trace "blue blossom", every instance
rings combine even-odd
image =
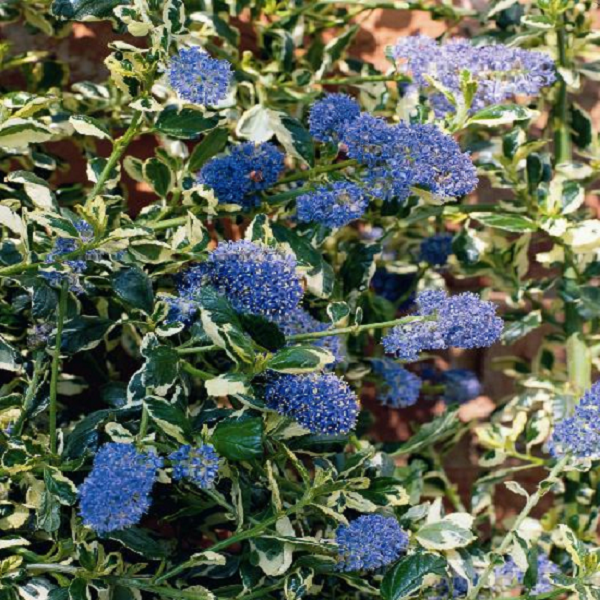
[[[339,93],[333,93],[314,103],[311,108],[308,120],[310,133],[317,141],[337,143],[344,128],[360,114],[360,108],[356,100],[347,95]]]
[[[268,142],[256,145],[251,142],[246,142],[233,147],[227,155],[219,156],[208,161],[198,174],[198,182],[211,188],[220,204],[237,204],[250,209],[261,202],[258,193],[269,188],[275,184],[284,169],[284,155],[276,146]]]
[[[422,321],[395,326],[383,337],[382,342],[385,352],[401,360],[412,362],[418,360],[420,353],[425,350],[433,350],[446,348],[445,342],[441,334],[437,323],[430,321]]]
[[[168,305],[169,309],[167,316],[165,320],[167,324],[181,323],[187,326],[193,322],[199,310],[199,303],[193,299],[188,298],[184,296],[174,296],[163,294],[158,298]]]
[[[228,61],[211,57],[206,51],[199,47],[181,48],[178,54],[170,58],[167,72],[170,85],[179,95],[184,100],[191,103],[209,106],[216,105],[226,97],[232,76],[231,66]]]
[[[446,264],[450,255],[452,254],[452,246],[453,236],[450,234],[437,234],[424,239],[421,243],[419,256],[419,260],[426,262],[434,266],[442,266]]]
[[[424,350],[444,349],[449,347],[466,348],[474,348],[489,347],[499,339],[503,328],[503,320],[496,315],[496,306],[491,302],[483,301],[473,293],[468,292],[449,297],[443,290],[429,290],[421,293],[417,298],[418,315],[426,317],[434,317],[434,320],[398,325],[391,329],[382,340],[385,351],[397,358],[408,361],[417,360],[420,352]]]
[[[398,308],[403,309],[408,308],[413,302],[416,296],[415,292],[412,290],[416,277],[416,273],[393,273],[382,267],[376,269],[375,273],[371,281],[371,284],[376,294],[391,302],[396,302],[402,297],[408,295],[403,302]]]
[[[227,297],[235,310],[241,313],[263,316],[272,320],[279,320],[298,307],[303,295],[303,289],[296,268],[297,264],[295,258],[276,249],[244,240],[220,243],[210,254],[207,261],[198,267],[189,270],[184,277],[184,281],[180,289],[180,295],[192,300],[202,283],[206,282],[214,287]]]
[[[107,443],[100,448],[95,457],[92,470],[80,488],[80,511],[84,524],[101,534],[123,529],[139,523],[143,515],[149,510],[151,502],[150,496],[156,477],[157,469],[162,466],[162,459],[152,452],[140,452],[132,444],[114,443]]]
[[[444,198],[452,198],[464,195],[474,190],[478,182],[475,168],[468,154],[463,152],[454,138],[445,134],[434,125],[401,123],[394,125],[364,112],[346,127],[343,133],[342,140],[347,150],[348,156],[368,166],[364,180],[372,195],[386,201],[396,198],[402,202],[409,196],[411,187],[418,187]]]
[[[450,587],[449,579],[445,578],[430,590],[425,597],[426,600],[447,600],[450,598],[462,598],[466,596],[469,588],[467,579],[460,576],[455,576],[451,578],[452,584]]]
[[[383,385],[378,389],[377,397],[383,405],[395,408],[401,408],[414,405],[418,401],[422,384],[422,380],[416,375],[407,370],[402,366],[393,360],[387,358],[371,359],[374,372],[382,377],[383,381]]]
[[[196,485],[202,489],[208,489],[212,487],[217,476],[219,468],[219,456],[211,444],[201,444],[196,447],[185,445],[180,446],[178,450],[170,454],[168,458],[172,461],[173,469],[173,479],[178,480],[189,479]]]
[[[49,323],[41,323],[34,325],[33,329],[27,338],[27,345],[31,348],[40,347],[40,346],[48,344],[53,328],[53,325]]]
[[[504,564],[496,568],[494,572],[494,583],[493,588],[498,591],[511,590],[522,586],[525,576],[525,572],[517,566],[512,557],[508,556],[505,560]],[[553,587],[550,575],[561,572],[558,566],[551,561],[545,553],[539,553],[537,559],[537,576],[536,583],[531,590],[532,595],[537,595],[547,593],[553,591]]]
[[[336,530],[336,541],[338,545],[338,571],[372,571],[388,565],[398,559],[407,549],[409,540],[408,535],[400,526],[395,517],[386,517],[378,514],[362,515],[346,526],[342,525]]]
[[[500,104],[516,96],[537,96],[542,88],[552,85],[557,78],[553,60],[547,53],[506,46],[502,44],[476,45],[465,39],[454,39],[441,44],[434,40],[423,36],[401,38],[393,49],[392,55],[402,69],[411,74],[415,85],[424,88],[431,87],[427,77],[431,77],[440,83],[455,96],[458,102],[464,103],[460,84],[462,71],[469,71],[478,85],[470,111],[477,111],[489,105]],[[435,91],[432,96],[432,105],[439,116],[456,110],[441,92]]]
[[[477,376],[474,372],[467,369],[451,369],[443,372],[442,376],[442,380],[445,385],[444,395],[443,395],[445,402],[461,404],[469,401],[479,396],[482,390],[481,384]]]
[[[557,458],[568,454],[580,459],[600,459],[600,381],[596,381],[584,395],[575,407],[574,414],[555,424],[554,430],[550,439],[549,446],[550,453]]]
[[[282,332],[287,336],[309,333],[327,331],[331,325],[319,321],[303,309],[299,307],[298,308],[285,314],[277,323]],[[311,344],[315,346],[324,348],[330,351],[334,357],[334,364],[342,362],[345,356],[345,353],[342,340],[340,336],[334,335],[311,340]]]
[[[282,415],[289,416],[310,432],[332,435],[347,434],[355,427],[358,411],[358,402],[356,396],[347,383],[332,373],[312,373],[304,375],[275,375],[267,384],[265,388],[265,397],[268,406]]]
[[[346,181],[337,181],[330,184],[319,186],[314,190],[302,195],[297,198],[297,212],[298,220],[302,222],[316,222],[331,228],[338,228],[362,217],[368,206],[368,199],[365,190],[359,185]]]

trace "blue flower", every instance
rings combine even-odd
[[[92,470],[80,488],[80,511],[84,524],[101,534],[123,529],[139,523],[143,515],[149,510],[151,502],[150,496],[156,477],[157,469],[162,466],[162,459],[152,452],[139,452],[134,445],[119,443],[107,443],[100,448],[95,457]]]
[[[171,324],[180,323],[187,326],[193,322],[199,310],[199,303],[192,299],[182,296],[172,296],[164,294],[158,298],[168,305],[169,309],[167,316],[165,320],[167,324]]]
[[[308,333],[327,331],[330,325],[317,320],[299,306],[298,308],[285,314],[277,323],[282,332],[287,336]],[[344,361],[345,353],[340,336],[333,335],[311,340],[311,344],[315,346],[324,348],[330,351],[334,357],[334,364]]]
[[[171,57],[167,70],[170,85],[179,95],[184,100],[191,103],[209,106],[217,104],[226,97],[232,76],[231,66],[229,61],[212,58],[204,49],[197,47],[181,48],[179,54]]]
[[[245,314],[259,315],[275,321],[283,318],[298,307],[303,295],[303,289],[296,268],[297,264],[294,257],[273,248],[247,241],[223,242],[211,252],[207,261],[201,265],[188,271],[180,288],[180,295],[193,301],[202,283],[208,283],[225,295],[236,311]]]
[[[246,142],[233,147],[227,155],[216,157],[208,161],[198,174],[198,182],[212,188],[220,204],[237,204],[250,209],[260,203],[258,193],[269,188],[275,184],[284,169],[284,155],[277,147],[268,142],[256,145],[251,142]]]
[[[393,360],[385,358],[379,359],[372,359],[373,371],[382,377],[383,381],[383,385],[378,391],[377,397],[383,405],[395,408],[401,408],[411,406],[418,401],[422,384],[422,380],[416,375],[410,372]]]
[[[450,234],[437,234],[423,240],[420,247],[419,260],[426,262],[434,266],[442,266],[446,264],[450,255],[452,254],[452,246],[453,236]]]
[[[447,600],[450,598],[462,598],[466,596],[469,588],[467,579],[459,576],[454,576],[452,579],[452,592],[450,596],[450,586],[449,579],[445,578],[430,590],[425,597],[426,600]]]
[[[368,206],[368,199],[365,190],[360,186],[347,181],[337,181],[331,184],[318,186],[315,190],[302,195],[297,198],[297,210],[298,220],[302,222],[316,222],[331,228],[338,228],[362,217]]]
[[[451,369],[443,372],[442,376],[442,380],[445,385],[444,395],[443,395],[445,402],[461,404],[469,401],[479,396],[482,390],[481,384],[476,374],[472,371],[465,369]]]
[[[467,69],[477,83],[477,89],[472,103],[471,112],[480,110],[489,105],[500,104],[518,95],[537,96],[542,88],[552,85],[557,78],[553,60],[550,56],[542,52],[521,49],[500,44],[482,45],[474,46],[471,41],[464,39],[455,39],[439,44],[433,39],[422,36],[400,38],[392,52],[393,59],[400,62],[400,67],[411,74],[415,85],[424,88],[430,87],[428,76],[436,80],[453,93],[458,102],[464,102],[460,85],[461,73]],[[432,96],[432,104],[438,117],[456,110],[442,93],[435,91]]]
[[[406,295],[413,287],[416,277],[416,273],[395,273],[387,271],[385,268],[381,267],[376,269],[375,273],[371,281],[371,284],[376,294],[391,302],[397,302],[401,297]],[[407,308],[413,303],[416,296],[415,292],[411,291],[398,309],[402,310]]]
[[[360,108],[356,100],[347,95],[339,93],[333,93],[314,103],[311,108],[308,120],[310,133],[317,141],[337,143],[344,128],[360,114]]]
[[[549,442],[549,449],[551,454],[557,458],[568,454],[580,459],[600,459],[600,381],[596,381],[584,395],[576,406],[573,415],[564,419],[556,424]]]
[[[395,326],[384,337],[382,341],[385,352],[405,361],[417,361],[420,351],[427,350],[442,349],[451,347],[462,348],[474,348],[489,347],[499,339],[503,328],[503,320],[496,315],[496,306],[491,302],[483,301],[473,293],[467,292],[450,297],[442,290],[429,290],[421,293],[417,298],[418,315],[436,318],[434,320],[418,322]]]
[[[370,167],[374,167],[385,163],[395,158],[396,144],[397,137],[395,129],[382,118],[374,116],[368,113],[362,113],[345,127],[342,133],[342,141],[347,149],[348,156]]]
[[[208,489],[212,487],[217,476],[219,468],[219,456],[211,444],[201,444],[195,448],[188,445],[183,445],[176,451],[170,454],[169,457],[173,464],[173,479],[178,480],[189,479],[196,485],[202,489]]]
[[[512,557],[508,556],[505,560],[504,564],[496,568],[494,572],[494,584],[493,588],[498,591],[509,590],[522,586],[525,576],[525,572],[517,566]],[[554,590],[550,576],[561,571],[558,566],[551,561],[545,553],[539,553],[537,559],[537,578],[536,583],[531,590],[532,595],[545,594]]]
[[[356,396],[347,383],[332,373],[312,373],[304,375],[274,375],[265,387],[265,397],[268,406],[282,415],[291,417],[303,427],[312,433],[318,433],[331,435],[346,434],[355,427],[358,411],[358,402]]]
[[[336,530],[336,541],[338,545],[338,571],[370,571],[379,569],[395,561],[406,551],[408,544],[408,535],[400,526],[394,517],[387,517],[377,514],[364,515],[351,522],[348,526],[342,525]]]

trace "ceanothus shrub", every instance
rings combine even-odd
[[[23,0],[0,5],[0,21],[10,23],[0,53],[0,371],[0,589],[7,600],[81,600],[100,598],[397,600],[598,598],[597,537],[600,442],[598,390],[600,303],[597,291],[600,226],[585,202],[598,177],[598,136],[582,96],[596,78],[600,56],[588,1],[490,2],[483,13],[453,4],[299,0],[288,2]],[[387,67],[358,58],[352,43],[366,15],[375,10],[424,13],[446,24],[440,37],[403,36],[386,51]],[[97,50],[93,73],[85,58],[63,49],[75,37],[97,42],[111,29],[111,42]],[[42,51],[22,47],[31,38]],[[140,210],[140,189],[150,199]]]

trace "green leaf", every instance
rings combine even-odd
[[[159,344],[155,334],[149,334],[144,340],[142,348],[142,355],[147,359],[142,369],[142,382],[145,387],[150,388],[154,388],[159,395],[163,396],[176,381],[180,372],[180,367],[179,356],[175,350],[169,346]]]
[[[527,217],[517,215],[485,213],[487,214],[477,214],[475,218],[484,225],[495,228],[511,232],[518,233],[537,230],[537,226],[534,221],[533,221]]]
[[[52,4],[51,11],[56,17],[69,20],[81,21],[86,20],[105,19],[113,17],[113,9],[120,5],[129,4],[131,0],[55,0]]]
[[[169,167],[165,163],[154,157],[147,160],[144,164],[143,171],[144,177],[152,186],[154,190],[159,196],[164,197],[168,194],[173,185],[174,179],[174,175]]]
[[[542,324],[542,318],[541,311],[532,311],[526,314],[519,314],[514,321],[506,322],[502,335],[502,341],[510,345],[536,329]]]
[[[155,539],[148,530],[137,527],[131,527],[124,530],[112,532],[107,536],[111,539],[118,541],[130,550],[148,559],[157,560],[167,557],[169,554],[169,547],[163,542]]]
[[[15,349],[0,335],[0,371],[5,370],[5,371],[18,372],[21,370],[21,358]]]
[[[424,524],[415,534],[415,539],[424,547],[429,550],[451,550],[469,545],[476,538],[471,530],[458,520],[453,518],[466,513],[455,513],[436,522]],[[466,516],[465,522],[469,520],[469,515]]]
[[[47,491],[56,497],[61,504],[70,506],[76,503],[77,499],[77,489],[74,483],[63,475],[61,472],[56,469],[50,468],[44,468],[44,480]]]
[[[327,349],[314,346],[293,346],[279,351],[271,358],[266,362],[266,368],[278,372],[292,374],[299,374],[308,373],[323,369],[328,365],[333,363],[335,359],[333,355]]]
[[[473,124],[493,127],[518,121],[531,119],[537,116],[537,112],[523,106],[511,104],[512,105],[496,105],[487,107],[476,113],[468,120],[467,125]]]
[[[228,130],[223,128],[218,128],[209,132],[200,143],[195,146],[189,159],[188,166],[188,170],[191,172],[199,171],[206,162],[211,158],[222,151],[225,147],[227,143],[229,134]]]
[[[404,558],[388,571],[384,577],[381,587],[381,593],[383,600],[403,600],[410,597],[421,588],[426,575],[435,575],[444,576],[446,563],[445,559],[437,555],[426,553],[417,553]]]
[[[277,325],[258,315],[240,315],[240,321],[244,329],[257,344],[270,351],[274,351],[278,350],[284,346],[286,342],[285,337]]]
[[[284,113],[278,113],[278,120],[272,124],[278,141],[282,144],[287,153],[300,159],[310,166],[314,166],[315,152],[313,138],[300,122],[296,119]]]
[[[96,137],[102,139],[111,139],[110,134],[103,123],[97,119],[84,115],[75,115],[70,117],[69,121],[77,133],[81,135]]]
[[[42,494],[41,504],[37,512],[37,527],[49,533],[51,533],[58,530],[60,526],[60,504],[55,496],[46,489]]]
[[[347,257],[342,266],[340,273],[343,280],[345,294],[356,290],[362,292],[367,290],[375,270],[375,256],[381,252],[381,246],[378,244],[368,244],[357,243],[351,247],[347,253]]]
[[[182,139],[195,139],[203,132],[212,129],[218,124],[219,116],[206,117],[202,111],[192,108],[184,108],[179,111],[173,106],[169,106],[160,113],[155,124],[155,129],[159,132],[170,137]]]
[[[143,400],[150,416],[161,429],[168,435],[174,438],[181,443],[187,443],[191,435],[191,426],[183,411],[175,405],[162,398],[154,396],[150,396]]]
[[[261,418],[257,417],[252,417],[244,420],[232,421],[223,421],[218,424],[211,438],[211,442],[219,455],[233,461],[240,461],[261,458],[263,454],[263,423]]]
[[[78,316],[65,323],[62,336],[61,345],[61,350],[69,354],[73,354],[85,350],[89,350],[95,347],[101,343],[104,337],[112,328],[116,324],[111,320],[93,316]]]
[[[135,308],[142,310],[147,314],[151,314],[154,303],[154,297],[151,280],[139,267],[130,267],[118,271],[111,276],[111,281],[116,295],[124,302]]]

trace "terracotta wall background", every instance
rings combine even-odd
[[[107,44],[117,38],[107,23],[74,24],[72,35],[62,40],[50,39],[40,34],[33,34],[16,25],[0,27],[0,38],[10,41],[16,52],[32,49],[45,51],[68,63],[71,68],[71,83],[83,80],[102,82],[108,74],[103,64],[107,51]],[[462,407],[460,416],[464,419],[485,417],[494,409],[495,401],[512,392],[511,380],[491,368],[493,359],[509,354],[531,361],[544,333],[534,333],[509,348],[498,346],[488,351],[465,351],[449,354],[439,359],[440,365],[470,368],[479,374],[483,383],[483,395]],[[389,65],[384,55],[385,47],[395,42],[399,36],[420,33],[438,36],[445,31],[445,23],[431,20],[428,13],[377,9],[358,21],[362,27],[351,50],[352,54],[373,62],[383,70]],[[373,432],[383,441],[403,439],[409,435],[411,421],[424,422],[443,408],[439,403],[423,402],[415,409],[397,410],[380,407],[373,400],[373,390],[367,391],[363,400],[376,414],[377,424]],[[475,440],[465,438],[445,461],[450,478],[457,483],[462,496],[468,502],[471,485],[479,470],[476,465]],[[70,168],[60,176],[62,182],[85,181],[85,162],[69,143],[53,143],[53,151],[65,159]],[[148,189],[129,180],[129,204],[134,212],[155,198]],[[600,124],[599,86],[587,84],[580,103],[592,113],[596,122]],[[521,505],[522,499],[511,494],[502,487],[498,492],[499,517],[512,514]],[[153,138],[147,137],[133,143],[131,152],[142,159],[154,154]],[[534,488],[541,474],[532,469],[519,480],[528,490]],[[475,20],[465,22],[456,34],[468,37],[470,32],[478,30]],[[456,289],[468,287],[469,283],[448,278],[450,287]],[[470,6],[480,11],[488,4],[485,0],[475,0]],[[493,201],[495,192],[489,189],[486,194]],[[595,11],[594,18],[600,24],[600,11]],[[107,148],[99,145],[99,152],[106,154]],[[590,197],[590,203],[596,203],[595,197]]]

